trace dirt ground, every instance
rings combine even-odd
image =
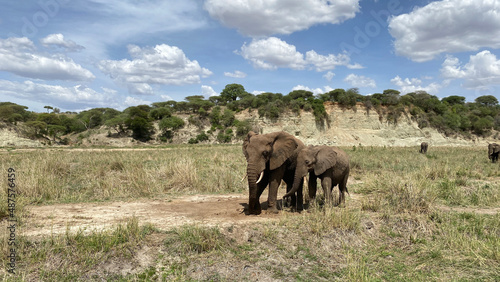
[[[261,215],[255,216],[244,215],[244,207],[248,200],[248,196],[241,194],[227,194],[223,195],[197,195],[183,196],[173,199],[151,200],[146,199],[127,202],[121,201],[117,202],[60,204],[28,207],[30,215],[27,219],[21,232],[27,236],[44,236],[52,234],[64,234],[68,228],[72,231],[77,231],[81,228],[86,231],[110,229],[134,216],[139,219],[140,224],[151,223],[157,228],[164,230],[186,224],[198,224],[210,226],[218,225],[222,227],[260,221],[274,220],[280,218],[279,214],[267,214],[264,210]],[[267,194],[260,198],[262,202],[267,198]]]
[[[45,236],[53,234],[64,234],[68,228],[72,232],[78,231],[81,227],[86,233],[95,230],[102,230],[111,229],[120,223],[124,223],[130,218],[134,216],[138,219],[140,224],[150,223],[160,230],[165,230],[186,224],[198,224],[208,226],[216,226],[225,227],[235,225],[242,225],[246,223],[276,220],[280,218],[281,214],[270,214],[265,211],[260,215],[245,215],[244,210],[248,200],[248,194],[225,194],[223,195],[191,195],[168,199],[144,199],[133,201],[127,201],[88,203],[61,204],[37,206],[28,206],[29,216],[20,231],[26,236]],[[492,208],[488,209],[480,208],[436,206],[443,211],[472,212],[484,214],[495,214],[500,212],[500,208]],[[360,205],[362,195],[351,193],[347,198],[349,206]],[[267,192],[260,198],[264,209],[266,209]]]

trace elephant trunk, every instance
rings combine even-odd
[[[250,164],[247,168],[247,172],[249,189],[249,204],[248,208],[249,214],[260,214],[261,210],[259,200],[259,196],[260,196],[258,192],[259,191],[258,182],[258,175],[261,174],[261,179],[264,171],[259,171],[251,166]]]
[[[289,197],[297,192],[300,186],[303,177],[304,179],[305,175],[306,177],[307,171],[302,171],[301,169],[297,168],[296,167],[292,189],[286,193],[283,197],[284,198],[285,198]]]

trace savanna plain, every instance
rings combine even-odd
[[[351,170],[345,207],[325,207],[320,196],[301,213],[293,212],[286,207],[277,215],[247,216],[241,213],[248,196],[247,182],[241,180],[246,171],[246,163],[240,145],[179,145],[149,148],[131,149],[2,149],[0,153],[0,216],[3,222],[0,236],[0,274],[5,281],[81,281],[86,280],[111,281],[195,281],[199,280],[226,281],[500,281],[500,164],[489,162],[486,147],[430,147],[426,155],[418,153],[418,147],[343,147],[350,158]],[[241,210],[238,216],[263,220],[213,224],[187,222],[170,226],[152,223],[146,218],[133,215],[105,229],[75,229],[70,226],[62,233],[48,231],[44,236],[34,236],[24,231],[35,227],[51,231],[51,218],[33,225],[33,210],[38,207],[76,204],[107,206],[117,202],[154,201],[167,205],[183,197],[195,195],[199,198],[227,195],[240,195]],[[16,274],[7,274],[9,247],[7,192],[9,167],[16,170],[16,216],[18,220],[16,232]],[[210,203],[216,210],[224,201]],[[261,202],[267,201],[267,189],[261,197]]]

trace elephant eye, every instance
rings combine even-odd
[[[311,162],[308,160],[306,160],[305,163],[308,164]]]
[[[263,153],[263,156],[267,157],[269,154],[269,152],[267,151],[263,151],[262,155]]]

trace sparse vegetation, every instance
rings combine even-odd
[[[256,279],[307,280],[393,281],[410,280],[468,280],[499,281],[500,215],[474,212],[478,209],[496,210],[500,204],[500,172],[497,165],[489,162],[482,148],[461,148],[433,147],[432,153],[424,155],[418,153],[418,148],[358,147],[344,148],[351,158],[351,175],[345,208],[321,206],[321,197],[309,206],[309,210],[300,214],[284,211],[277,222],[216,226],[188,225],[167,229],[142,223],[136,218],[109,231],[79,232],[40,238],[18,235],[18,264],[16,277],[31,280],[249,280]],[[170,195],[216,193],[246,193],[247,184],[239,181],[245,172],[245,161],[240,145],[178,145],[144,150],[62,150],[6,151],[0,154],[0,167],[3,172],[9,167],[16,167],[19,191],[17,211],[22,229],[29,214],[26,205],[97,201],[131,200],[142,197],[168,200]],[[113,264],[132,265],[139,270],[130,274],[108,267]],[[7,230],[0,233],[2,253],[7,254]],[[0,191],[0,201],[6,202],[6,188]],[[0,216],[7,216],[6,205],[0,205]],[[149,250],[149,260],[143,261],[143,250]],[[0,186],[7,187],[7,179],[2,177]],[[4,266],[8,263],[4,254],[0,262]],[[4,278],[16,279],[3,271]]]
[[[211,126],[214,136],[211,141],[225,142],[230,138],[225,131],[229,128],[237,132],[236,137],[240,137],[239,121],[235,118],[235,114],[244,110],[252,111],[257,110],[260,117],[275,120],[283,116],[291,114],[299,115],[305,111],[313,114],[318,124],[324,124],[329,118],[325,108],[325,103],[335,103],[345,109],[358,110],[358,106],[362,104],[367,111],[377,111],[381,121],[397,124],[403,115],[415,121],[420,128],[431,127],[448,136],[461,136],[470,139],[473,135],[496,138],[500,129],[500,106],[497,98],[491,95],[479,96],[472,102],[466,102],[464,97],[454,95],[440,99],[423,91],[418,91],[401,95],[399,91],[392,89],[387,89],[380,93],[363,96],[357,88],[346,89],[337,89],[315,96],[312,92],[304,90],[294,90],[287,94],[265,92],[257,95],[249,94],[241,84],[227,84],[219,96],[213,96],[207,99],[200,95],[187,96],[184,101],[168,101],[130,107],[121,112],[110,108],[97,108],[75,113],[61,113],[59,109],[46,105],[47,113],[35,113],[27,111],[27,107],[8,102],[0,102],[0,121],[14,125],[21,123],[25,124],[24,135],[29,138],[45,138],[60,142],[65,134],[76,133],[99,128],[103,126],[116,132],[116,137],[130,136],[137,140],[144,141],[151,140],[154,133],[153,122],[159,123],[161,132],[157,132],[161,140],[171,140],[177,129],[181,127],[179,115],[190,115],[186,122],[195,126],[201,131],[207,126]],[[194,138],[190,143],[195,144]]]

